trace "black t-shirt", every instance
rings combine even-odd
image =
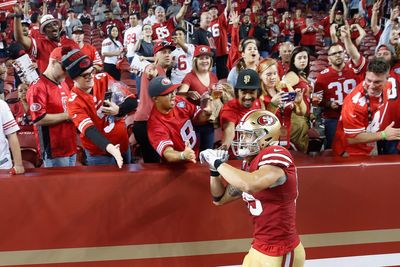
[[[146,57],[153,57],[154,55],[153,50],[153,46],[154,46],[152,42],[148,43],[149,42],[142,41],[142,42],[138,51],[137,50],[137,54]]]

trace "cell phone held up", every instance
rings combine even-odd
[[[288,93],[284,93],[282,96],[282,101],[287,102],[293,102],[295,100],[297,93],[295,92],[286,92]]]
[[[107,91],[104,96],[104,100],[103,105],[105,107],[109,107],[109,104],[105,103],[105,100],[111,101],[112,96],[112,92],[108,91]]]

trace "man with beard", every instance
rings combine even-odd
[[[226,149],[230,148],[232,141],[235,136],[235,128],[238,123],[243,116],[243,115],[252,110],[261,108],[261,104],[258,98],[260,96],[261,90],[259,77],[257,72],[251,69],[246,69],[239,72],[235,88],[235,98],[226,103],[223,107],[220,113],[220,124],[222,128],[222,142],[221,149]]]
[[[144,162],[149,163],[160,162],[160,157],[156,151],[151,145],[148,138],[147,124],[152,108],[154,104],[149,94],[149,81],[157,76],[166,76],[167,71],[173,64],[171,52],[176,48],[169,42],[163,41],[155,44],[153,50],[156,63],[148,65],[144,71],[141,78],[140,93],[140,101],[136,112],[134,116],[133,132],[141,150]]]
[[[331,148],[341,110],[345,98],[356,86],[358,82],[358,76],[355,74],[353,69],[349,67],[349,65],[344,62],[344,48],[339,44],[333,44],[328,50],[328,60],[331,66],[325,69],[317,76],[314,87],[314,92],[322,96],[322,101],[318,104],[323,108],[322,113],[324,119],[326,142],[326,148]]]
[[[40,33],[42,33],[41,37],[34,38],[30,36],[24,36],[23,29],[21,24],[21,20],[23,17],[23,11],[19,6],[15,7],[14,26],[14,35],[17,42],[21,43],[24,49],[31,55],[37,59],[38,68],[40,73],[43,73],[47,67],[49,63],[49,58],[51,53],[56,47],[63,46],[70,46],[76,48],[78,48],[76,43],[72,40],[67,38],[64,36],[60,37],[61,25],[61,21],[48,14],[43,16],[40,21]]]

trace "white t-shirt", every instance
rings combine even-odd
[[[184,51],[181,47],[176,47],[176,49],[171,53],[174,63],[171,73],[171,81],[173,84],[177,84],[181,83],[186,74],[192,71],[192,63],[195,46],[192,44],[186,44],[187,48],[188,48],[188,52],[186,54]]]
[[[125,31],[124,36],[124,47],[127,48],[127,52],[126,56],[129,57],[133,57],[135,53],[134,50],[135,43],[136,43],[142,30],[142,25],[138,25],[134,27],[131,27]]]
[[[153,15],[149,17],[148,15],[143,21],[143,25],[144,25],[148,24],[152,26],[154,24],[158,21],[157,20],[155,16],[156,15]]]
[[[120,49],[122,46],[121,42],[117,40],[114,40],[114,42],[109,38],[106,38],[102,43],[102,48],[101,52],[102,54],[105,52],[112,52]],[[105,56],[104,59],[104,63],[111,64],[116,64],[118,60],[118,56]],[[115,45],[116,43],[118,45]],[[115,44],[114,43],[115,42]]]
[[[8,141],[6,136],[16,132],[20,129],[11,112],[6,102],[0,99],[0,127],[1,125],[0,132],[0,169],[9,169],[13,166],[10,153]]]

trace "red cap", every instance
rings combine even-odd
[[[175,50],[177,48],[170,42],[166,41],[162,41],[157,43],[156,43],[153,48],[153,51],[154,55],[161,50],[167,48],[171,49],[171,51]]]
[[[51,51],[50,58],[55,59],[60,62],[62,61],[62,48],[60,47],[55,48],[52,52]]]
[[[194,57],[199,57],[197,56],[205,55],[212,56],[213,54],[210,47],[205,45],[198,45],[200,46],[196,46],[194,53]]]

